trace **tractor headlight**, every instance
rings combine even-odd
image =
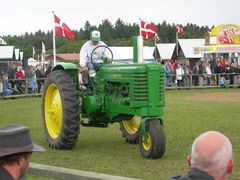
[[[94,69],[90,69],[92,70],[88,70],[90,71],[88,72],[90,77],[95,77],[96,75],[96,71]]]

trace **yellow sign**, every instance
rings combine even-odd
[[[202,47],[198,47],[194,48],[194,54],[198,54],[201,53],[199,54],[210,53],[214,53],[215,51],[215,47],[211,46],[206,46]]]
[[[220,25],[216,27],[212,30],[210,34],[211,36],[215,36],[217,40],[216,43],[218,45],[229,45],[240,44],[240,26],[233,24],[230,24],[226,25]]]

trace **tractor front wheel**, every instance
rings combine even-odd
[[[74,146],[77,141],[79,132],[80,118],[79,96],[76,89],[76,85],[73,80],[73,77],[68,73],[61,70],[57,70],[51,72],[48,76],[45,82],[43,90],[42,99],[42,114],[43,118],[46,137],[50,147],[58,149],[70,149]]]
[[[146,142],[144,142],[144,138],[142,133],[140,130],[139,137],[139,141],[140,151],[143,156],[147,158],[153,158],[151,159],[161,158],[163,155],[165,151],[165,143],[166,143],[164,131],[159,121],[160,120],[155,119],[154,120],[150,120],[146,122],[146,129],[147,137]]]

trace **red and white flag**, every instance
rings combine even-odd
[[[144,40],[150,39],[154,36],[158,42],[160,39],[157,33],[158,29],[157,27],[151,24],[145,22],[141,20],[140,21],[140,28],[141,36],[142,36]]]
[[[183,28],[179,25],[176,25],[176,32],[180,34],[183,34],[184,32]]]
[[[55,15],[54,14],[55,30],[55,35],[58,36],[62,36],[67,38],[71,41],[74,41],[74,34],[72,30],[63,22],[61,22],[61,20]]]

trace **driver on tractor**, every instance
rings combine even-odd
[[[100,66],[101,66],[102,62],[97,63],[93,65],[93,64],[91,61],[92,55],[93,57],[92,53],[95,48],[99,46],[106,46],[106,44],[102,41],[101,40],[101,35],[99,31],[95,30],[90,33],[90,40],[83,44],[83,45],[80,51],[80,64],[79,62],[80,67],[79,69],[82,74],[82,78],[83,84],[88,84],[88,82],[87,73],[89,69],[95,69],[96,71],[96,67],[98,70]],[[100,47],[97,52],[96,50],[94,53],[94,56],[98,56],[99,58],[102,53],[103,49],[102,51]]]

